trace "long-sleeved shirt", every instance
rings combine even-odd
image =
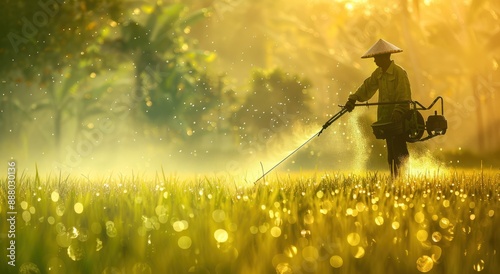
[[[406,72],[403,68],[391,61],[391,63],[385,72],[379,67],[367,78],[354,94],[351,94],[348,98],[362,102],[369,100],[375,94],[378,89],[379,93],[379,98],[378,102],[386,102],[407,101],[411,101],[411,90],[409,80]],[[379,105],[377,111],[377,120],[387,122],[391,121],[391,118],[394,111],[398,111],[402,113],[409,109],[409,104],[390,104],[386,105]]]

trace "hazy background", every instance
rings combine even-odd
[[[3,0],[0,19],[0,151],[5,166],[0,173],[5,175],[9,159],[17,162],[19,172],[32,173],[37,165],[40,172],[51,174],[121,174],[161,172],[188,174],[207,173],[253,175],[268,169],[316,133],[347,98],[376,67],[372,59],[360,59],[361,55],[381,37],[405,51],[391,57],[409,73],[413,99],[427,106],[437,95],[445,98],[445,117],[449,126],[447,134],[422,143],[410,144],[414,164],[456,168],[498,168],[500,164],[500,117],[498,91],[500,87],[500,2],[491,0],[401,0],[397,1],[289,0],[211,0],[173,1],[65,0],[19,1]],[[374,139],[370,125],[375,120],[376,108],[359,107],[345,116],[283,164],[282,170],[361,170],[386,169],[384,141]],[[433,111],[422,113],[426,119]]]

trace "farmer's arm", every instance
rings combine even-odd
[[[371,76],[366,79],[358,88],[355,93],[349,96],[349,100],[353,100],[363,102],[368,100],[374,95],[378,88],[378,81],[379,69],[378,69],[373,72]]]

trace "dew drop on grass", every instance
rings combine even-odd
[[[28,203],[26,201],[22,201],[20,204],[22,209],[25,210],[27,210],[28,206]]]
[[[51,200],[54,202],[58,202],[60,197],[59,193],[57,191],[53,191],[51,194]]]
[[[226,217],[226,215],[224,211],[219,209],[212,211],[212,217],[215,222],[219,223],[224,221]]]
[[[291,258],[295,256],[296,255],[297,255],[298,250],[296,246],[292,245],[291,245],[285,249],[284,253],[287,257]]]
[[[112,221],[108,221],[107,223],[106,221],[106,234],[110,237],[116,237],[117,235],[117,231],[113,222]]]
[[[399,229],[400,225],[399,222],[395,221],[393,222],[392,223],[392,228],[395,230]]]
[[[442,237],[442,234],[440,232],[436,231],[437,232],[433,232],[432,235],[432,239],[434,242],[438,242],[441,241]]]
[[[74,211],[78,214],[81,214],[83,212],[84,208],[82,203],[78,202],[79,203],[75,203],[74,207]]]
[[[443,200],[443,205],[446,209],[447,208],[450,206],[450,201],[448,200]]]
[[[67,253],[70,259],[71,259],[74,261],[78,261],[82,259],[83,255],[83,248],[76,242],[72,244],[67,248]]]
[[[281,236],[281,229],[279,227],[275,226],[271,228],[270,232],[273,237],[277,238]]]
[[[22,216],[23,220],[27,223],[30,222],[31,218],[31,213],[27,211],[23,211]]]
[[[253,234],[257,234],[259,231],[258,227],[255,226],[251,226],[250,229],[250,233]]]
[[[190,237],[186,236],[181,236],[178,240],[178,246],[182,249],[189,249],[191,247],[192,243],[192,241]]]
[[[433,262],[432,258],[426,255],[423,256],[418,258],[416,263],[417,265],[417,269],[421,272],[425,273],[430,271],[433,267],[434,262]]]
[[[222,243],[227,241],[229,237],[229,236],[226,230],[222,229],[219,229],[214,232],[214,237],[217,242]]]
[[[491,217],[495,216],[494,215],[494,210],[489,210],[488,212],[488,216]]]
[[[347,242],[352,246],[357,246],[360,242],[360,235],[357,233],[349,233],[347,237]]]
[[[319,256],[319,253],[316,247],[312,246],[306,246],[302,251],[302,256],[306,261],[313,262],[317,260]]]
[[[65,205],[63,204],[59,204],[56,208],[56,214],[60,217],[64,215],[65,211]]]
[[[414,217],[414,218],[417,223],[420,223],[424,222],[425,218],[425,216],[423,212],[417,212]]]
[[[53,216],[49,216],[47,219],[47,222],[51,225],[53,225],[55,222],[55,218]]]
[[[439,226],[443,229],[445,229],[449,227],[450,223],[449,219],[445,218],[441,218],[439,222]]]
[[[476,263],[473,265],[473,269],[478,272],[483,271],[485,267],[484,268],[485,263],[484,260],[480,259],[482,260],[480,260]]]
[[[365,253],[365,249],[363,247],[359,246],[353,250],[353,257],[359,259],[363,257],[364,257]]]
[[[417,239],[421,242],[423,242],[427,240],[428,236],[428,232],[424,230],[419,230],[416,235]]]
[[[384,218],[381,216],[377,216],[375,219],[375,223],[379,226],[383,225],[384,221]]]
[[[342,267],[343,263],[343,261],[342,257],[338,256],[339,255],[335,255],[330,258],[330,265],[335,268],[339,268]]]
[[[185,230],[188,229],[189,225],[187,221],[183,220],[179,220],[181,221],[175,221],[172,226],[173,226],[173,228],[176,232],[180,232]]]

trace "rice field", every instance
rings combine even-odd
[[[24,176],[18,179],[16,192],[15,267],[9,264],[9,235],[7,189],[2,187],[0,210],[1,273],[300,273],[500,273],[500,172],[451,171],[442,175],[428,174],[408,176],[393,180],[384,174],[372,173],[361,174],[335,173],[280,174],[267,177],[254,186],[231,178],[215,177],[181,178],[158,176],[154,179],[143,179],[139,177],[90,179],[82,177],[46,178]]]

